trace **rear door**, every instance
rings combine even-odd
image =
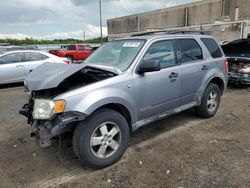
[[[23,53],[24,59],[24,63],[23,63],[25,71],[25,76],[26,76],[31,72],[37,67],[40,65],[41,65],[47,61],[48,61],[49,57],[39,52],[25,52]]]
[[[1,84],[6,83],[10,83],[19,82],[23,81],[25,77],[24,66],[23,62],[22,61],[22,57],[21,53],[17,52],[12,53],[1,56],[0,58],[0,82]]]
[[[204,56],[204,54],[201,47],[197,41],[195,39],[191,38],[184,38],[180,39],[175,39],[175,45],[177,50],[177,54],[178,60],[181,65],[182,78],[181,89],[182,87],[181,94],[181,105],[184,105],[192,102],[197,100],[196,98],[196,94],[199,89],[202,85],[202,83],[207,72],[210,66],[208,62],[206,60]]]
[[[78,48],[78,56],[79,60],[85,60],[88,56],[92,54],[93,50],[92,48],[86,45],[79,45]]]
[[[227,78],[227,72],[225,70],[225,66],[224,64],[226,59],[225,58],[221,48],[220,48],[218,44],[215,40],[216,39],[211,38],[207,38],[203,37],[205,38],[201,38],[202,43],[204,44],[210,55],[210,57],[208,59],[210,69],[215,68],[219,68],[220,70],[224,70],[225,78]]]
[[[78,48],[78,60],[84,60],[86,57],[86,53],[84,45],[79,45]]]
[[[90,46],[86,45],[85,48],[86,52],[86,56],[85,59],[89,57],[93,52],[94,51]]]

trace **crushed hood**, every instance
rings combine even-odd
[[[97,65],[76,64],[46,63],[45,63],[38,67],[29,74],[24,82],[26,90],[31,91],[35,91],[54,88],[56,87],[67,78],[85,67],[92,67],[104,70],[117,74],[121,73],[119,71],[111,67],[105,67]]]

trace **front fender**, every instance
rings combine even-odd
[[[77,111],[85,114],[88,115],[92,114],[95,110],[105,105],[114,103],[122,105],[127,108],[131,116],[132,123],[136,122],[136,107],[135,102],[132,98],[129,93],[127,93],[121,89],[109,88],[106,89],[102,88],[102,89],[94,91],[88,92],[90,93],[78,94],[80,95],[70,97],[66,99],[66,106],[65,111]]]

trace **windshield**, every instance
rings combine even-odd
[[[146,41],[142,40],[133,40],[129,39],[131,40],[121,40],[109,42],[104,44],[91,55],[84,63],[90,64],[94,64],[107,66],[111,66],[118,69],[122,71],[125,71],[131,64],[142,47]]]

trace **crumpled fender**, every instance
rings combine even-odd
[[[66,98],[66,104],[65,111],[77,111],[85,114],[88,115],[92,114],[95,110],[105,105],[114,103],[122,105],[129,111],[131,117],[132,123],[136,123],[136,112],[137,114],[135,102],[132,98],[130,94],[118,88],[102,88],[99,90],[93,91],[72,96]]]

